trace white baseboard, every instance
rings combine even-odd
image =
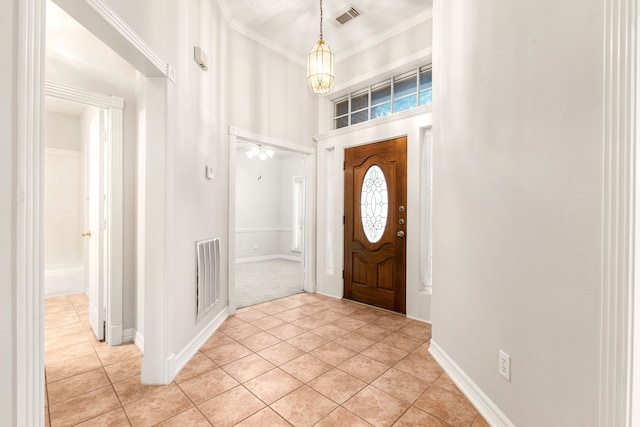
[[[270,255],[254,257],[240,258],[236,258],[236,264],[254,262],[273,260],[280,259],[284,259],[293,261],[297,261],[301,262],[303,258],[289,255],[276,254],[274,255]]]
[[[109,336],[111,341],[110,345],[121,345],[123,342],[123,326],[124,325],[120,324],[118,325],[114,325],[110,326]]]
[[[305,292],[312,293],[316,293],[317,291],[317,282],[315,281],[312,281],[308,282],[307,286],[304,290]]]
[[[122,342],[124,343],[133,342],[135,338],[137,331],[133,328],[127,328],[129,329],[124,329],[122,333]]]
[[[318,291],[316,291],[317,294],[329,297],[336,299],[342,299],[342,296],[338,296],[331,294],[326,293]]]
[[[430,343],[429,352],[440,365],[467,398],[489,424],[494,427],[515,427],[515,425],[475,383],[444,351],[432,338]]]
[[[413,320],[423,323],[430,324],[432,324],[431,321],[430,321],[423,319],[408,315],[406,315],[407,318]]]
[[[144,337],[134,328],[123,329],[122,336],[122,343],[128,343],[133,342],[144,355]]]
[[[228,308],[225,308],[190,341],[174,358],[174,367],[173,378],[175,378],[181,370],[216,331],[228,317]]]
[[[282,259],[299,262],[302,262],[302,258],[300,256],[288,255],[284,255],[282,254],[277,256],[278,259]]]

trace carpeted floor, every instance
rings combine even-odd
[[[245,307],[287,296],[293,295],[301,292],[303,276],[302,262],[281,259],[236,264],[236,299],[238,308]]]

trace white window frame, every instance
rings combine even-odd
[[[422,93],[425,93],[432,88],[420,91],[420,74],[432,70],[431,63],[394,76],[371,85],[352,91],[348,94],[339,98],[332,100],[333,109],[332,118],[334,130],[354,125],[352,122],[352,115],[367,110],[367,119],[356,123],[357,124],[372,120],[378,119],[386,116],[382,116],[375,118],[371,117],[372,108],[390,102],[390,115],[397,113],[395,106],[396,101],[412,96],[416,97],[415,105],[399,112],[402,112],[420,107],[420,97]],[[395,97],[395,86],[397,82],[403,82],[411,78],[415,79],[416,85],[414,93],[398,98]],[[372,92],[387,85],[390,85],[390,100],[372,105]],[[352,99],[363,95],[368,92],[368,103],[366,107],[356,110],[352,110]],[[347,103],[347,113],[336,116],[336,105],[346,101]],[[347,124],[341,127],[337,127],[338,120],[347,118]]]
[[[305,199],[304,176],[292,176],[293,202],[292,229],[291,252],[301,252],[304,245],[304,213]]]

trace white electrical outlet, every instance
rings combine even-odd
[[[499,349],[499,367],[498,372],[508,381],[510,381],[511,375],[511,360],[510,356],[503,351]]]

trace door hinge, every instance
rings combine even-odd
[[[343,214],[343,225],[347,224],[346,223],[346,218]]]
[[[343,162],[343,170],[346,170],[346,162]]]
[[[342,279],[346,278],[345,277],[345,272],[346,271],[342,270]]]

